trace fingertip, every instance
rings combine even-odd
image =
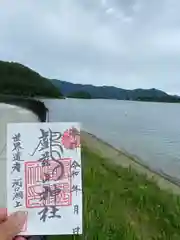
[[[0,215],[7,215],[7,208],[0,208]]]
[[[18,211],[12,214],[14,217],[15,217],[21,222],[25,221],[27,218],[27,212],[23,211]]]
[[[1,223],[7,219],[7,209],[5,208],[0,208],[0,223]]]

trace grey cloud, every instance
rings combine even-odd
[[[178,11],[180,4],[179,0],[118,0],[64,0],[51,2],[43,0],[36,1],[34,0],[28,1],[20,0],[15,2],[8,0],[1,2],[0,17],[0,53],[1,59],[17,61],[21,62],[33,68],[47,77],[68,80],[73,82],[90,83],[97,85],[113,85],[126,88],[133,88],[140,87],[145,88],[156,87],[172,93],[180,93],[179,67],[180,63],[180,17]]]

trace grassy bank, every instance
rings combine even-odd
[[[180,198],[166,191],[162,190],[153,182],[147,180],[145,176],[137,174],[135,171],[130,168],[124,168],[120,166],[113,165],[107,160],[92,152],[86,147],[84,147],[82,152],[84,195],[84,237],[79,236],[75,237],[69,236],[65,237],[61,236],[57,236],[49,237],[48,240],[72,239],[103,240],[109,239],[116,240],[121,240],[154,239],[173,240],[180,239]]]

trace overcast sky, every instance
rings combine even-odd
[[[79,83],[101,85],[112,85],[127,89],[138,88],[150,88],[155,87],[166,91],[169,93],[176,93],[180,94],[180,16],[179,12],[180,6],[180,0],[52,0],[33,0],[29,1],[21,0],[16,1],[8,0],[1,0],[0,11],[0,59],[20,62],[34,69],[44,76]]]

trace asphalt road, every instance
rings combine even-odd
[[[0,104],[0,176],[1,180],[0,193],[0,208],[5,207],[6,207],[6,159],[6,128],[8,123],[31,122],[39,122],[38,118],[35,114],[28,110],[23,109],[19,107],[7,104],[1,103]]]

